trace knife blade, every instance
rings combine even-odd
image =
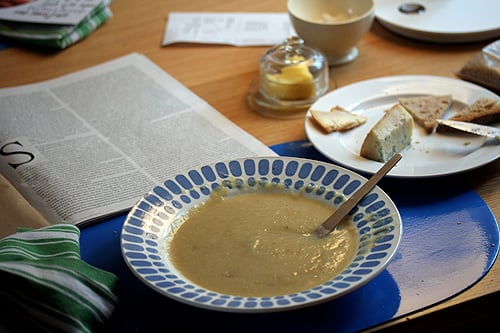
[[[494,127],[467,122],[449,120],[437,119],[437,123],[463,131],[471,133],[496,139],[496,140],[500,140],[500,129]]]

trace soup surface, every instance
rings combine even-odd
[[[322,202],[310,199],[298,194],[279,192],[257,192],[228,197],[214,195],[204,204],[192,210],[173,236],[168,250],[170,257],[178,271],[195,283],[209,290],[232,295],[261,297],[293,293],[313,287],[332,278],[343,270],[355,255],[359,242],[355,228],[348,219],[344,220],[332,233],[322,239],[313,234],[315,228],[334,212],[334,208]]]

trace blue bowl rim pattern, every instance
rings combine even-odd
[[[349,213],[360,237],[360,245],[353,261],[343,272],[319,286],[293,294],[268,297],[247,297],[227,295],[207,290],[185,279],[168,260],[166,242],[173,237],[179,222],[179,215],[206,200],[214,189],[222,186],[230,195],[248,191],[257,191],[263,186],[278,186],[290,191],[301,191],[304,195],[323,200],[338,206],[352,194],[366,179],[357,173],[333,164],[302,158],[274,157],[253,157],[229,160],[201,166],[175,176],[156,186],[139,200],[129,212],[121,230],[120,245],[123,257],[128,267],[145,284],[168,297],[184,303],[203,308],[228,312],[270,312],[287,310],[313,305],[340,297],[364,285],[384,270],[397,251],[402,235],[402,221],[398,209],[386,193],[377,186]]]

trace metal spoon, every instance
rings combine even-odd
[[[366,182],[345,202],[329,217],[315,230],[316,235],[323,237],[329,234],[337,224],[341,222],[342,220],[375,186],[397,163],[402,157],[402,153],[397,153],[388,161]]]

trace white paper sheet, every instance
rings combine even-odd
[[[287,13],[199,13],[173,12],[168,15],[166,27],[162,44],[164,46],[175,43],[183,42],[187,43],[220,44],[238,46],[261,46],[278,44],[283,42],[285,38],[296,34]]]

